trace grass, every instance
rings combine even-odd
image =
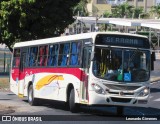
[[[0,77],[0,89],[4,89],[9,88],[9,78],[5,77]]]

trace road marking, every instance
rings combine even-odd
[[[160,98],[156,99],[153,101],[160,101]]]

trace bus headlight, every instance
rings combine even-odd
[[[148,87],[144,88],[140,93],[139,96],[147,96],[150,92]]]
[[[105,93],[104,89],[100,86],[97,84],[93,83],[91,84],[95,92],[99,94],[105,94]]]

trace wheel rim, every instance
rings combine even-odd
[[[29,93],[29,102],[32,102],[33,98],[32,97],[32,90],[30,88]]]

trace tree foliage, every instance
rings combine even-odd
[[[75,15],[78,16],[76,15],[81,16],[88,16],[87,3],[90,1],[86,0],[81,0],[78,4],[78,5],[74,7],[73,11],[74,15]]]
[[[156,17],[160,18],[160,5],[156,5],[158,6],[152,6],[151,9],[150,13],[153,14],[155,14]]]
[[[134,7],[130,5],[126,2],[122,4],[114,7],[112,10],[112,16],[115,17],[124,18],[131,17],[133,12],[133,9]]]
[[[134,18],[139,18],[140,14],[144,13],[143,12],[143,8],[141,7],[137,7],[136,9],[135,7],[133,14],[134,12]]]
[[[29,40],[45,38],[52,37],[59,34],[63,33],[65,28],[75,20],[72,18],[73,14],[73,8],[81,1],[79,0],[1,0],[0,3],[0,33],[1,31],[0,39],[0,43],[5,43],[10,49],[14,42],[24,41]]]

